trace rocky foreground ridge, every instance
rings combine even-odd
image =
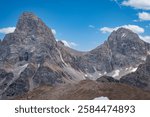
[[[50,28],[45,25],[40,18],[29,12],[24,12],[20,17],[16,26],[14,33],[7,34],[4,39],[0,43],[0,99],[11,99],[15,97],[21,96],[29,92],[31,92],[40,87],[47,86],[57,87],[61,84],[72,84],[80,82],[82,80],[88,80],[86,79],[94,80],[99,79],[100,82],[105,82],[109,83],[113,81],[118,84],[123,83],[129,85],[138,87],[143,89],[150,90],[149,84],[150,80],[149,58],[150,50],[150,44],[145,42],[140,39],[138,35],[127,29],[123,28],[118,29],[117,31],[113,31],[106,41],[101,45],[94,49],[88,52],[80,52],[67,47],[60,41],[57,42]]]

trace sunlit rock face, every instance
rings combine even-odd
[[[66,82],[65,78],[69,80],[71,77],[63,71],[64,63],[62,60],[60,51],[57,42],[54,37],[52,31],[43,23],[41,19],[40,19],[32,13],[30,13],[26,12],[21,15],[18,22],[15,30],[14,33],[7,34],[3,40],[0,44],[0,68],[2,71],[0,79],[1,79],[0,85],[1,89],[0,96],[1,94],[1,98],[7,99],[18,95],[21,95],[27,92],[32,90],[37,87],[43,85],[55,85],[59,83],[63,83]],[[4,76],[2,75],[5,74]]]
[[[141,40],[137,34],[128,29],[122,28],[121,28],[116,31],[113,31],[110,36],[109,36],[107,41],[106,41],[101,45],[97,47],[98,48],[92,50],[79,59],[81,64],[79,64],[79,68],[88,73],[91,73],[87,76],[92,78],[96,77],[99,78],[99,77],[104,75],[113,76],[119,79],[124,75],[129,73],[133,71],[133,69],[137,68],[139,64],[143,63],[150,49],[150,44],[145,42]],[[119,71],[118,75],[115,75],[116,71]]]
[[[105,81],[105,78],[107,82],[112,81],[118,82],[119,78],[123,76],[137,68],[139,64],[144,63],[145,59],[147,55],[150,50],[150,44],[143,41],[138,37],[138,35],[127,29],[121,28],[113,32],[103,44],[92,50],[88,52],[80,52],[65,46],[62,42],[58,42],[56,41],[51,29],[46,26],[41,19],[32,13],[28,12],[24,12],[20,17],[17,23],[16,28],[14,32],[6,35],[2,41],[0,41],[0,99],[10,99],[14,97],[22,95],[28,92],[33,90],[38,87],[45,85],[56,86],[59,84],[70,83],[75,83],[81,80],[87,79],[91,79],[95,80],[104,76],[112,76],[116,79],[112,79],[108,78],[104,77],[99,81]]]

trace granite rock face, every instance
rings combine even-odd
[[[147,58],[145,63],[140,65],[139,66],[136,72],[131,73],[122,77],[120,80],[120,82],[125,83],[129,85],[135,86],[141,88],[145,89],[146,90],[150,90],[150,54]]]
[[[140,39],[138,35],[127,29],[121,28],[116,31],[113,31],[109,37],[108,40],[104,42],[105,43],[99,46],[95,49],[91,51],[86,54],[81,58],[78,60],[83,64],[79,64],[79,68],[83,70],[85,72],[90,73],[94,75],[99,74],[100,76],[97,75],[97,78],[103,75],[105,75],[112,76],[115,74],[111,74],[117,70],[123,70],[123,72],[127,74],[129,72],[133,70],[127,71],[126,70],[126,69],[131,68],[135,68],[140,64],[142,64],[145,60],[150,50],[150,44],[145,42]],[[121,71],[119,71],[118,77],[125,74],[121,74]]]
[[[66,64],[63,59],[60,50],[63,47],[58,47],[57,41],[56,41],[52,32],[42,21],[41,19],[40,19],[32,13],[30,13],[26,12],[21,15],[18,22],[15,30],[14,33],[7,34],[3,40],[0,45],[0,66],[1,72],[0,77],[1,81],[0,84],[1,90],[2,90],[0,95],[2,99],[8,99],[12,97],[24,94],[26,92],[30,91],[39,86],[44,85],[55,85],[59,83],[63,83],[68,81],[72,77],[63,70],[63,67],[67,65]],[[5,83],[7,80],[7,84]]]
[[[1,95],[4,91],[5,93],[5,91],[9,85],[10,81],[11,82],[13,77],[14,77],[13,73],[9,72],[9,73],[2,69],[0,69],[0,93]]]
[[[113,77],[107,76],[103,76],[101,77],[96,80],[97,82],[108,83],[119,83],[119,80],[114,79]]]
[[[16,96],[19,96],[36,88],[41,86],[48,85],[57,85],[61,83],[73,83],[85,79],[93,79],[95,80],[103,76],[115,76],[119,78],[122,75],[127,74],[130,70],[126,71],[126,69],[133,67],[137,67],[139,64],[144,63],[146,57],[150,51],[150,44],[143,41],[138,37],[138,35],[127,29],[121,28],[116,31],[112,32],[107,41],[103,44],[92,50],[88,52],[80,52],[65,46],[62,41],[56,41],[51,29],[44,24],[41,19],[34,15],[33,13],[25,12],[20,17],[14,32],[6,35],[0,43],[0,99],[10,99]],[[109,82],[113,82],[111,78],[106,77],[102,77]]]

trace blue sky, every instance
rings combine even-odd
[[[122,27],[128,28],[139,34],[141,38],[145,40],[150,42],[150,0],[1,0],[0,9],[0,38],[2,39],[7,32],[11,31],[10,27],[15,27],[18,19],[21,14],[25,11],[29,11],[34,13],[44,21],[48,26],[56,31],[55,37],[59,40],[63,40],[70,46],[75,49],[85,51],[90,50],[101,44],[105,41],[112,30],[116,30],[117,28]]]

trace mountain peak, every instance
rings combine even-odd
[[[31,20],[38,21],[39,19],[34,13],[30,12],[23,12],[21,16],[20,15],[20,20]]]
[[[121,29],[120,27],[117,31],[116,29],[116,32],[121,33],[125,33],[126,32],[131,33],[135,33],[129,29],[121,27]]]
[[[28,34],[35,35],[43,35],[41,34],[48,35],[53,35],[51,30],[44,24],[44,22],[33,13],[31,12],[24,12],[20,17],[16,27],[16,32],[20,32],[18,33],[23,32],[25,34],[30,35]]]
[[[17,25],[16,30],[23,31],[29,31],[29,28],[32,28],[32,30],[36,28],[38,26],[36,26],[39,22],[40,19],[35,15],[33,13],[29,12],[24,12],[20,17],[18,22]],[[42,22],[41,20],[40,22]]]
[[[31,12],[24,12],[20,17],[16,27],[15,34],[20,35],[20,36],[25,42],[25,38],[28,42],[29,39],[25,37],[29,37],[34,38],[36,38],[32,40],[37,40],[41,41],[43,40],[44,42],[51,43],[51,44],[56,42],[53,34],[51,29],[47,27],[45,23],[33,13]]]
[[[38,18],[34,13],[30,12],[23,12],[21,16],[21,18],[30,18],[28,17],[35,19],[33,18],[38,19]]]
[[[117,30],[112,32],[109,37],[108,40],[109,41],[121,41],[125,40],[136,41],[141,41],[138,35],[138,34],[135,33],[129,29],[124,28],[120,28]]]

